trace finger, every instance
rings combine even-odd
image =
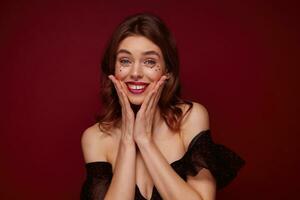
[[[152,124],[153,122],[153,120],[157,106],[157,103],[160,97],[160,96],[163,86],[165,78],[161,78],[156,84],[153,90],[153,94],[150,100],[149,101],[148,105],[145,112],[145,115],[149,116],[149,123]]]
[[[122,81],[118,81],[117,79],[117,83],[116,81],[119,90],[122,101],[122,110],[125,115],[126,120],[132,120],[133,115],[133,111],[132,110],[127,96],[125,92],[124,86],[121,85],[124,84]]]
[[[128,110],[126,111],[130,113],[128,114],[133,114],[132,107],[131,109],[130,103],[128,98],[125,94],[126,87],[127,87],[125,83],[121,81],[120,80],[120,85],[121,87],[124,92],[123,91],[124,97],[125,108]]]
[[[129,123],[128,125],[128,121],[132,121],[131,122],[134,120],[134,115],[129,102],[128,99],[128,97],[126,96],[124,87],[122,85],[123,82],[118,80],[112,75],[109,76],[109,77],[113,82],[117,91],[119,98],[121,106],[122,112],[122,123],[123,131],[128,130],[130,133],[133,128],[133,124],[131,123]]]
[[[132,120],[134,115],[127,96],[125,91],[126,89],[126,84],[121,81],[115,79],[116,85],[118,89],[122,102],[122,110],[125,115],[127,121],[128,120]],[[113,76],[112,78],[114,78]]]
[[[166,79],[166,75],[165,77],[161,77],[161,78],[157,83],[155,87],[155,91],[156,91],[154,96],[151,100],[151,102],[150,102],[148,107],[149,111],[151,110],[155,110],[152,108],[156,106],[159,99],[160,99],[161,93],[163,89],[164,84]]]
[[[158,89],[156,90],[158,90],[157,95],[154,101],[155,106],[159,100],[161,96],[161,94],[162,92],[167,79],[167,77],[165,76],[163,77],[162,77],[159,83]]]
[[[119,101],[123,109],[124,105],[125,106],[124,102],[124,98],[122,93],[123,93],[118,80],[112,75],[109,75],[109,77],[112,81],[113,83],[119,98]]]
[[[150,83],[149,87],[148,85],[149,89],[149,92],[147,96],[145,98],[140,108],[139,112],[145,112],[145,111],[148,106],[149,102],[154,94],[155,92],[154,90],[156,83]]]
[[[153,103],[157,97],[157,95],[160,96],[159,94],[160,90],[159,89],[166,79],[167,77],[165,76],[163,76],[159,79],[160,80],[155,83],[154,84],[152,91],[152,95],[151,98],[147,99],[148,100],[146,106],[148,106],[144,109],[146,109],[145,113],[146,112],[148,113],[151,108],[153,104]]]
[[[146,112],[148,107],[150,107],[149,104],[154,100],[152,99],[156,96],[158,89],[162,83],[165,83],[163,82],[167,79],[167,75],[166,77],[165,75],[161,77],[158,82],[152,83],[150,85],[150,91],[148,95],[146,97],[140,109],[142,113],[143,112]]]
[[[119,95],[120,93],[120,89],[119,91],[118,82],[117,84],[118,80],[112,75],[107,76],[109,77],[109,78],[113,83],[116,90]]]

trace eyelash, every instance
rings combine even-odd
[[[146,67],[148,67],[153,68],[157,63],[156,61],[151,59],[148,59],[143,62]],[[122,66],[127,66],[132,63],[129,59],[120,59],[119,61]]]
[[[151,66],[152,64],[151,68],[155,66],[156,65],[156,61],[149,59],[147,60],[143,63],[147,63],[148,62]]]
[[[124,66],[126,65],[126,66],[131,63],[131,61],[127,59],[120,59],[120,61],[119,61],[123,67]]]

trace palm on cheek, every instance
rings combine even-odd
[[[134,119],[134,114],[130,106],[130,104],[125,92],[124,86],[123,86],[121,81],[117,80],[113,75],[110,75],[109,77],[113,83],[116,90],[119,98],[119,102],[121,106],[122,110],[122,125],[121,129],[122,135],[122,139],[127,141],[132,142],[134,141],[133,135]]]
[[[126,85],[122,82],[118,80],[111,74],[109,77],[113,83],[117,92],[119,99],[120,104],[122,108],[122,136],[127,140],[131,140],[137,142],[149,140],[151,139],[153,121],[156,109],[163,87],[163,85],[167,77],[166,76],[162,76],[159,81],[150,84],[150,91],[146,97],[135,117],[133,111],[130,106],[128,98],[125,94]]]
[[[151,140],[152,129],[154,117],[157,106],[163,87],[164,83],[166,79],[166,76],[162,76],[159,81],[158,81],[154,83],[149,87],[151,88],[149,93],[145,98],[144,102],[142,103],[141,107],[136,116],[134,126],[134,140],[137,142]]]

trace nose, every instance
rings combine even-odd
[[[138,80],[142,78],[143,78],[143,74],[142,65],[141,67],[140,63],[136,62],[133,66],[130,72],[130,78],[132,78],[134,80]]]

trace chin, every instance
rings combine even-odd
[[[129,97],[129,102],[134,105],[142,105],[143,101],[144,101],[144,97]]]

